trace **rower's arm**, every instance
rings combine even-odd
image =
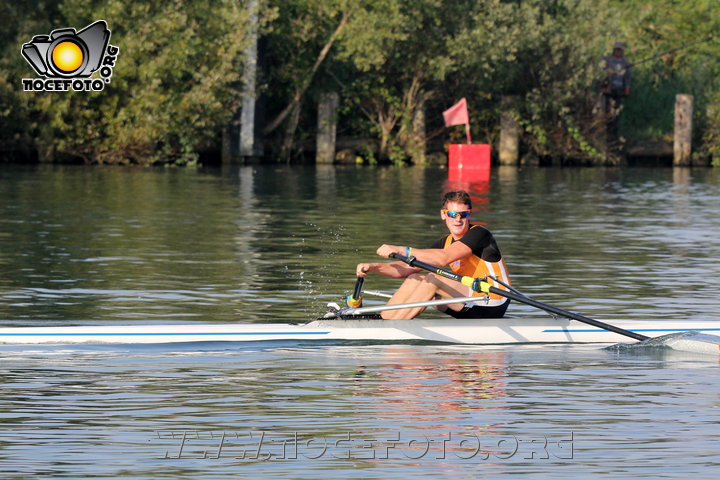
[[[361,263],[357,265],[356,274],[359,277],[365,277],[369,273],[375,273],[392,278],[405,278],[414,273],[420,271],[420,269],[412,267],[403,262],[393,262],[391,263]]]
[[[442,249],[417,249],[413,248],[411,252],[407,252],[405,246],[385,245],[380,246],[376,253],[380,256],[389,258],[390,254],[394,253],[406,257],[408,253],[413,257],[423,262],[435,265],[448,265],[462,258],[466,257],[472,253],[471,248],[465,244],[458,241],[447,247]]]

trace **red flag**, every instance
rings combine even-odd
[[[446,127],[465,124],[467,143],[472,144],[471,140],[466,98],[463,97],[460,101],[450,108],[443,112],[443,115]]]
[[[445,126],[448,127],[455,125],[469,124],[469,120],[467,108],[467,103],[465,98],[462,98],[460,101],[450,108],[443,112],[444,122],[445,120]]]

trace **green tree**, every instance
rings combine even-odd
[[[53,29],[50,19],[59,16],[58,5],[54,2],[15,2],[8,0],[0,0],[0,9],[3,13],[4,20],[0,25],[0,149],[11,158],[23,159],[31,156],[33,140],[31,129],[32,121],[18,91],[21,87],[20,78],[27,75],[28,65],[20,55],[20,45],[30,40],[32,36]]]
[[[315,104],[309,104],[306,100],[316,100],[319,93],[325,90],[338,88],[335,82],[347,72],[351,83],[357,81],[365,64],[378,62],[383,53],[381,47],[390,45],[402,35],[399,31],[404,17],[398,14],[398,0],[371,0],[360,2],[352,0],[275,0],[271,4],[279,14],[267,38],[267,59],[268,69],[265,82],[271,119],[265,129],[265,135],[272,135],[278,156],[283,160],[287,160],[292,156],[295,145],[296,130],[303,121],[300,114],[305,112],[306,129],[314,130],[312,119]],[[353,93],[346,91],[346,98]]]
[[[279,143],[280,147],[278,153],[279,158],[288,162],[293,154],[296,133],[298,126],[304,98],[316,74],[321,68],[337,39],[347,27],[353,8],[352,3],[345,0],[336,1],[294,0],[280,0],[277,5],[278,17],[268,37],[268,55],[272,64],[283,64],[285,68],[269,69],[268,84],[285,91],[285,95],[274,97],[285,104],[265,127],[263,133],[268,136],[285,123],[284,132]]]
[[[72,26],[80,28],[98,19],[107,19],[112,33],[110,43],[121,48],[111,83],[101,92],[31,93],[26,91],[17,95],[35,147],[42,151],[51,148],[58,154],[79,157],[87,162],[120,163],[186,162],[194,160],[198,151],[215,141],[220,131],[239,104],[238,84],[242,70],[242,53],[247,41],[248,13],[237,0],[212,1],[126,2],[111,0],[96,2],[91,8],[83,0],[63,0],[51,19],[36,20],[37,12],[25,18],[16,45],[28,40],[35,34],[49,33],[53,28]],[[27,75],[28,66],[17,57],[3,77],[4,84],[17,85],[17,79]]]

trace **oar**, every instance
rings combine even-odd
[[[549,312],[565,317],[641,341],[649,339],[650,337],[604,323],[575,313],[542,303],[520,294],[495,287],[491,285],[483,279],[460,275],[454,272],[422,262],[413,257],[407,257],[392,253],[391,257],[406,263],[411,266],[419,268],[459,282],[471,288],[475,291],[481,293],[493,293],[540,309]]]

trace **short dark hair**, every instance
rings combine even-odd
[[[466,191],[462,190],[458,190],[454,191],[450,191],[445,193],[442,198],[442,208],[446,207],[447,203],[452,202],[464,204],[468,205],[469,208],[472,209],[472,204],[470,195]]]

